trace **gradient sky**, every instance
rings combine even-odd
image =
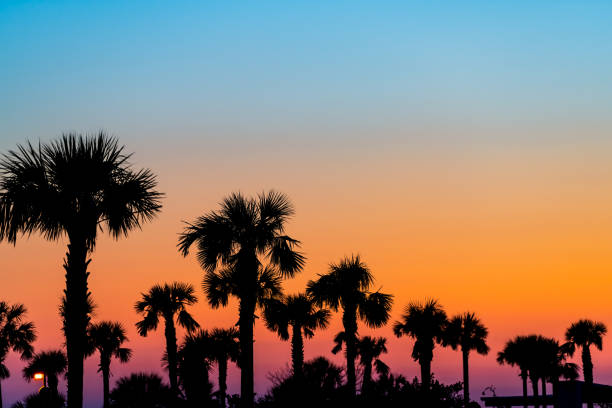
[[[181,279],[199,287],[202,273],[193,257],[181,258],[175,248],[182,223],[217,207],[217,203],[232,190],[253,194],[272,188],[288,193],[298,211],[288,231],[302,242],[309,263],[302,274],[284,285],[289,292],[303,290],[305,283],[344,255],[359,252],[377,276],[377,285],[395,295],[394,321],[409,301],[437,297],[450,314],[474,310],[490,328],[491,356],[472,358],[474,396],[493,383],[501,394],[520,391],[516,369],[496,366],[495,353],[513,335],[535,333],[561,338],[568,324],[584,316],[612,324],[612,115],[612,4],[607,1],[514,1],[288,2],[26,1],[0,1],[0,152],[27,141],[49,140],[67,131],[92,132],[104,129],[118,137],[134,154],[133,164],[153,169],[166,196],[161,217],[123,241],[102,238],[93,257],[90,283],[97,306],[95,319],[118,319],[126,325],[135,355],[131,364],[113,364],[114,379],[133,371],[158,371],[163,343],[161,332],[138,338],[133,302],[154,283]],[[26,304],[39,330],[38,350],[62,345],[58,306],[64,282],[61,264],[66,242],[50,243],[35,236],[16,245],[0,244],[1,299]],[[289,357],[289,344],[280,342],[258,322],[256,328],[256,388],[263,393],[269,385],[267,373],[283,368]],[[413,377],[419,368],[410,358],[411,341],[394,338],[388,326],[374,332],[389,338],[390,352],[386,359],[394,371]],[[193,311],[203,327],[228,326],[236,322],[236,305],[217,311],[209,310],[203,296]],[[437,349],[432,369],[443,382],[460,381],[460,353]],[[39,386],[22,381],[18,358],[10,356],[11,378],[2,383],[8,404]],[[328,353],[341,323],[336,316],[331,327],[306,343],[307,358]],[[612,346],[605,340],[603,352],[594,352],[595,381],[612,383]],[[101,383],[93,357],[87,361],[86,408],[101,405]],[[236,369],[230,372],[230,391],[238,392]]]

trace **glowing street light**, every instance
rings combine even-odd
[[[44,380],[44,373],[35,373],[34,375],[34,379],[37,380]]]

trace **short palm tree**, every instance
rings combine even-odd
[[[267,327],[278,334],[281,339],[286,341],[291,338],[291,346],[292,366],[293,376],[300,382],[303,376],[304,352],[304,346],[303,337],[309,338],[313,337],[315,329],[323,329],[328,325],[330,313],[328,310],[317,308],[311,299],[304,294],[288,295],[281,300],[273,300],[268,303],[264,310],[264,319]],[[289,325],[291,328],[291,335],[289,332]]]
[[[593,367],[590,346],[595,346],[598,350],[602,350],[603,337],[607,332],[607,327],[602,323],[586,319],[582,319],[572,324],[566,331],[565,336],[568,346],[568,350],[571,356],[577,347],[582,348],[582,354],[583,372],[585,384],[588,390],[592,388],[593,382]],[[593,402],[588,403],[589,408],[593,408]]]
[[[380,358],[381,355],[388,352],[386,345],[386,339],[382,337],[377,337],[365,336],[360,338],[357,345],[357,353],[359,357],[360,363],[363,369],[363,378],[362,380],[361,395],[369,396],[372,385],[372,372],[373,366],[379,375],[386,376],[389,372],[389,368]]]
[[[155,285],[146,293],[141,294],[142,298],[135,305],[135,310],[143,315],[143,319],[135,324],[141,336],[146,337],[149,331],[156,330],[161,317],[164,321],[165,329],[166,348],[170,386],[174,393],[178,396],[177,355],[177,340],[175,320],[178,325],[191,332],[200,326],[186,309],[197,302],[193,287],[185,283],[175,282],[171,284]]]
[[[94,250],[98,233],[104,227],[115,238],[127,235],[130,230],[140,228],[143,222],[151,220],[159,211],[161,194],[155,190],[157,178],[148,170],[133,170],[128,162],[130,155],[125,153],[116,139],[101,133],[95,136],[69,134],[51,143],[21,146],[5,155],[0,160],[0,239],[15,243],[21,234],[29,235],[34,232],[40,232],[46,239],[55,241],[68,237],[68,249],[64,263],[66,282],[62,309],[68,361],[68,405],[72,408],[81,408],[83,394],[83,364],[87,343],[86,333],[90,318],[91,300],[87,282],[89,274],[87,270],[90,261],[89,257]]]
[[[466,312],[467,313],[455,316],[449,320],[445,333],[443,341],[444,345],[448,345],[454,350],[460,348],[462,353],[463,371],[464,405],[467,407],[470,401],[469,386],[469,355],[471,351],[475,351],[479,354],[483,355],[487,355],[489,351],[489,347],[486,342],[488,335],[488,330],[480,320],[474,313]]]
[[[33,355],[29,362],[23,370],[23,376],[26,381],[30,382],[36,373],[43,373],[48,386],[53,394],[58,394],[58,377],[66,371],[67,365],[67,361],[65,353],[61,350],[51,350],[37,353]]]
[[[342,307],[343,313],[342,319],[344,328],[346,347],[347,373],[347,382],[349,393],[353,398],[356,394],[356,384],[355,361],[357,354],[357,340],[358,318],[365,322],[367,326],[374,328],[382,326],[388,321],[393,300],[392,295],[383,293],[379,291],[372,292],[370,289],[374,282],[373,274],[360,257],[357,255],[343,258],[338,264],[331,264],[329,272],[319,276],[317,280],[310,280],[307,285],[307,293],[313,300],[317,306],[322,307],[326,306],[335,311]]]
[[[239,315],[238,326],[240,331],[241,407],[250,408],[254,406],[253,349],[255,312],[262,299],[262,282],[279,283],[281,278],[292,277],[304,267],[305,257],[295,249],[300,242],[284,234],[286,223],[294,213],[293,206],[285,195],[272,191],[260,195],[256,198],[247,198],[239,193],[234,193],[224,199],[219,211],[213,211],[196,219],[194,223],[188,223],[180,238],[178,247],[181,253],[186,257],[194,244],[197,249],[197,258],[205,271],[204,286],[210,305],[214,308],[227,305],[228,296],[235,296],[239,301]]]
[[[211,365],[210,359],[208,357],[209,349],[207,340],[208,334],[202,330],[198,330],[187,334],[178,350],[178,372],[179,382],[181,386],[186,400],[189,406],[198,407],[207,406],[207,402],[209,401],[212,388],[209,379],[209,372]],[[166,369],[167,367],[167,352],[165,357]]]
[[[100,355],[99,372],[102,372],[103,382],[103,404],[104,408],[109,408],[110,400],[109,401],[110,389],[109,384],[111,359],[115,356],[120,362],[125,363],[129,361],[132,354],[132,350],[121,345],[128,341],[125,330],[119,322],[103,321],[102,322],[91,324],[88,329],[88,336],[90,343],[90,354],[97,350]]]
[[[10,351],[18,353],[22,359],[27,359],[31,357],[33,353],[33,349],[32,344],[36,338],[35,330],[33,323],[25,321],[26,309],[22,304],[16,304],[12,305],[0,300],[0,408],[2,408],[2,403],[1,380],[8,378],[10,375],[8,368],[4,364],[7,356]]]
[[[141,373],[135,373],[127,377],[121,377],[117,382],[114,389],[111,392],[112,408],[119,408],[154,407],[157,408],[174,408],[176,405],[176,396],[171,389],[162,380],[157,374]]]
[[[239,332],[235,327],[225,329],[221,328],[216,328],[209,332],[206,332],[206,347],[209,360],[213,363],[217,365],[218,377],[218,400],[221,408],[226,408],[227,392],[227,383],[228,361],[234,362],[238,362],[240,353]]]
[[[395,322],[393,329],[395,335],[398,337],[405,335],[409,336],[415,340],[412,355],[413,359],[419,363],[421,370],[421,385],[424,392],[429,390],[431,383],[431,363],[433,359],[433,353],[436,343],[440,344],[443,342],[445,329],[447,324],[447,316],[441,305],[435,300],[431,299],[421,303],[414,302],[408,305],[400,321]]]
[[[497,356],[497,361],[500,365],[507,364],[511,366],[517,366],[520,371],[519,375],[522,380],[523,397],[527,399],[527,382],[530,376],[530,371],[532,371],[535,350],[534,345],[536,336],[517,336],[513,339],[507,341],[502,351],[499,352]],[[525,407],[527,406],[525,402]]]

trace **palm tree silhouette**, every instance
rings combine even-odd
[[[225,408],[227,397],[227,382],[228,360],[235,363],[238,362],[240,353],[239,332],[236,328],[232,327],[226,329],[216,328],[209,332],[205,332],[206,336],[207,351],[210,361],[217,364],[218,378],[218,399],[220,407]]]
[[[553,383],[553,391],[561,376],[567,379],[574,380],[578,377],[578,367],[576,364],[565,362],[568,355],[568,350],[567,346],[560,346],[558,341],[553,338],[548,338],[541,336],[536,336],[536,350],[534,353],[531,370],[533,370],[535,375],[540,378],[542,387],[541,392],[542,396],[546,396],[546,381]]]
[[[410,303],[406,308],[401,320],[396,322],[393,328],[394,334],[398,337],[405,335],[409,336],[415,340],[412,355],[413,359],[418,362],[421,368],[421,385],[424,392],[428,392],[431,384],[431,364],[433,357],[433,352],[436,343],[441,344],[444,338],[444,333],[447,323],[447,316],[441,305],[435,300],[431,299],[421,303]]]
[[[182,344],[178,350],[178,375],[184,394],[189,406],[198,407],[206,406],[210,396],[212,386],[209,380],[209,372],[211,364],[208,357],[209,349],[207,338],[208,334],[201,329],[186,335]],[[166,367],[168,362],[167,353],[165,353],[164,360]]]
[[[268,295],[280,293],[280,279],[290,277],[302,270],[305,260],[304,256],[295,250],[300,242],[285,234],[285,225],[294,212],[293,206],[285,195],[272,191],[260,195],[256,198],[246,198],[239,193],[233,193],[222,201],[220,211],[213,211],[199,218],[192,224],[188,224],[180,237],[178,246],[181,253],[186,257],[192,245],[197,245],[197,256],[201,266],[206,271],[203,285],[210,305],[214,308],[227,305],[228,296],[235,296],[239,301],[239,319],[238,324],[240,332],[241,404],[242,408],[250,408],[254,406],[253,349],[253,333],[255,310]],[[267,265],[262,264],[265,257],[268,261]]]
[[[89,354],[93,354],[97,350],[100,355],[99,372],[102,372],[103,382],[103,408],[109,408],[110,403],[109,399],[110,389],[109,384],[111,359],[114,357],[123,363],[128,362],[132,354],[132,350],[121,346],[128,341],[125,330],[119,322],[103,321],[102,322],[91,324],[88,329],[88,336],[90,343]]]
[[[488,334],[488,330],[480,320],[474,313],[467,312],[463,314],[455,316],[449,320],[445,333],[443,341],[445,346],[451,346],[454,351],[460,348],[462,353],[463,371],[464,401],[466,408],[470,402],[469,385],[469,355],[471,351],[475,351],[480,354],[487,355],[489,351],[489,347],[486,342]]]
[[[389,372],[389,368],[379,357],[388,352],[386,345],[386,339],[382,337],[378,337],[364,336],[358,340],[357,349],[357,353],[360,360],[360,364],[363,368],[363,377],[362,381],[361,394],[367,396],[369,395],[372,387],[372,368],[374,367],[379,375],[386,376]]]
[[[595,346],[598,350],[602,350],[602,345],[603,337],[607,332],[607,327],[602,323],[586,319],[582,319],[572,324],[567,330],[565,334],[569,354],[572,357],[577,347],[582,348],[582,354],[583,372],[585,384],[588,393],[592,389],[593,381],[593,364],[590,350],[590,346]],[[588,407],[593,408],[593,402],[589,401]]]
[[[534,357],[534,340],[535,336],[517,336],[513,339],[507,341],[502,351],[498,352],[497,361],[500,365],[507,364],[511,366],[518,366],[520,371],[519,375],[522,380],[523,397],[527,399],[527,382]],[[535,387],[536,391],[533,395],[537,395],[537,387]],[[525,403],[524,407],[527,407],[527,403]]]
[[[103,227],[115,238],[127,235],[130,230],[140,227],[143,222],[151,220],[161,208],[159,201],[162,195],[155,190],[157,182],[154,175],[148,170],[134,171],[128,162],[130,155],[124,153],[117,140],[101,132],[96,136],[86,136],[70,134],[48,144],[18,146],[17,150],[4,155],[0,161],[0,239],[16,243],[18,235],[39,232],[47,239],[55,241],[67,236],[69,242],[64,264],[66,279],[62,310],[68,361],[68,405],[72,408],[81,408],[83,393],[83,363],[87,342],[86,331],[90,320],[91,300],[87,282],[89,274],[87,270],[90,261],[89,257],[94,250],[98,233]]]
[[[23,369],[22,373],[25,380],[29,382],[33,379],[34,374],[42,372],[47,380],[47,385],[53,394],[58,394],[58,376],[64,373],[67,367],[67,361],[65,353],[60,350],[51,350],[49,351],[45,351],[34,354],[27,365]]]
[[[304,294],[285,296],[282,300],[273,300],[268,303],[264,310],[264,319],[267,327],[278,334],[281,339],[287,341],[291,337],[291,345],[292,369],[294,378],[301,383],[303,376],[304,352],[304,346],[303,337],[309,338],[313,337],[316,329],[324,329],[329,323],[330,312],[325,309],[317,309],[312,300]],[[291,326],[291,335],[289,333],[289,326]]]
[[[379,291],[370,292],[370,288],[374,282],[373,275],[365,263],[357,255],[343,258],[339,263],[330,265],[330,269],[327,274],[319,275],[319,279],[309,281],[307,285],[307,293],[319,307],[327,306],[333,310],[343,309],[343,315],[342,319],[345,333],[347,369],[347,384],[349,392],[353,398],[356,394],[356,384],[355,361],[357,354],[357,342],[358,318],[365,322],[367,326],[374,328],[382,326],[388,321],[393,299],[392,295],[383,293]]]
[[[8,369],[4,363],[8,354],[11,350],[20,354],[21,359],[27,359],[31,357],[33,353],[33,349],[32,344],[36,338],[35,329],[33,323],[24,321],[27,311],[24,305],[20,304],[11,305],[3,301],[0,301],[0,408],[2,408],[2,395],[1,380],[8,378],[10,374]]]
[[[174,408],[176,403],[176,395],[162,380],[158,375],[145,373],[135,373],[127,377],[121,377],[117,382],[115,387],[111,393],[112,406],[115,408],[129,408],[144,407],[167,408]]]
[[[197,299],[194,293],[194,289],[190,284],[175,282],[171,284],[155,285],[146,293],[141,293],[142,299],[135,304],[135,310],[143,315],[143,319],[136,323],[137,331],[141,336],[146,337],[149,331],[156,330],[161,317],[164,321],[165,329],[166,348],[170,386],[174,393],[178,396],[177,359],[177,342],[175,320],[178,325],[191,332],[200,326],[187,310],[187,306],[195,304]]]

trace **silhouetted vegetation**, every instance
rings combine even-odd
[[[36,373],[43,373],[46,379],[47,385],[51,392],[58,395],[58,377],[66,372],[67,366],[67,360],[65,354],[62,350],[52,350],[50,351],[45,351],[34,354],[26,366],[23,370],[23,377],[28,382],[32,381],[33,378]]]

